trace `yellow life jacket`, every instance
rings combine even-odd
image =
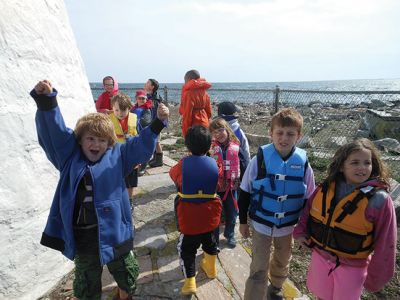
[[[335,183],[331,182],[328,187],[326,184],[317,192],[313,201],[307,226],[312,240],[318,247],[334,254],[338,257],[349,258],[367,258],[373,250],[373,239],[374,225],[366,219],[365,214],[369,199],[375,192],[375,188],[370,186],[357,189],[334,204]]]
[[[115,115],[114,113],[109,114],[111,120],[114,126],[115,133],[117,137],[117,141],[120,143],[125,143],[125,142],[128,137],[135,136],[137,135],[137,127],[136,129],[137,123],[137,118],[136,114],[129,112],[128,121],[128,128],[127,132],[123,132],[121,125],[118,119]]]

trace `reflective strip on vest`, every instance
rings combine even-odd
[[[191,199],[196,198],[216,198],[217,196],[217,194],[203,194],[202,191],[198,191],[200,192],[196,194],[183,194],[179,192],[178,193],[179,196],[183,198],[187,198]]]
[[[216,191],[218,180],[218,166],[213,158],[206,156],[198,156],[192,155],[183,159],[182,164],[182,190],[178,193],[182,201],[197,203],[201,203],[213,200],[217,197]]]

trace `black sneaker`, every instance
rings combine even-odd
[[[282,300],[284,299],[283,296],[282,288],[278,288],[274,286],[271,284],[270,283],[267,289],[267,300]]]

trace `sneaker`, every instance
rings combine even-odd
[[[267,289],[267,300],[282,300],[284,299],[283,296],[282,288],[278,288],[274,286],[271,284],[270,283]]]
[[[231,249],[235,248],[237,243],[235,237],[231,237],[233,238],[228,238],[227,240],[227,244],[228,248],[232,248]]]

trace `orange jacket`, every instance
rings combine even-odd
[[[176,214],[178,219],[179,229],[183,234],[192,235],[204,233],[212,231],[219,225],[222,208],[220,198],[216,197],[215,199],[202,203],[191,203],[183,201],[178,202]],[[182,158],[178,163],[170,169],[169,174],[171,178],[175,183],[180,192],[182,189]]]
[[[209,124],[209,119],[211,118],[212,112],[210,98],[207,91],[212,85],[203,78],[191,80],[184,84],[182,88],[180,108],[179,107],[179,112],[182,116],[182,129],[183,137],[185,137],[187,132],[188,128],[194,125],[201,125],[208,128]]]

